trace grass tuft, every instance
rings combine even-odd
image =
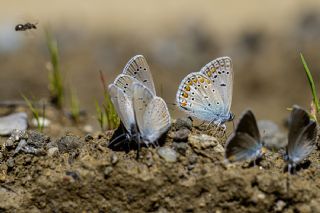
[[[52,68],[49,72],[49,78],[50,86],[49,84],[50,95],[50,99],[51,103],[55,105],[57,108],[62,109],[63,106],[64,92],[63,80],[60,68],[59,61],[59,54],[57,41],[54,39],[49,31],[46,31],[47,45],[50,55]]]
[[[32,113],[34,118],[36,119],[37,123],[37,127],[40,132],[42,132],[44,127],[45,111],[45,104],[43,104],[43,108],[42,111],[43,109],[42,115],[43,113],[43,117],[41,119],[39,109],[36,108],[32,102],[32,101],[22,94],[22,96],[24,99],[28,107]]]
[[[320,111],[319,99],[318,98],[314,81],[311,73],[309,68],[308,67],[307,63],[302,53],[300,53],[301,60],[304,67],[304,69],[306,73],[309,85],[310,86],[313,98],[313,103],[311,104],[311,108],[314,108],[310,111],[316,111],[311,113],[315,120],[317,121],[317,116]]]
[[[71,116],[71,117],[74,122],[78,122],[80,117],[80,106],[78,97],[74,90],[71,89],[70,92],[71,110],[70,108]]]
[[[102,72],[100,70],[100,78],[104,93],[104,98],[102,106],[101,107],[97,101],[96,102],[96,112],[98,121],[102,131],[104,130],[108,130],[115,129],[119,126],[120,122],[115,109],[113,105],[108,92],[106,89],[106,84],[105,79]]]

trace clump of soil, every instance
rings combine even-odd
[[[136,160],[136,151],[118,152],[108,149],[107,144],[111,137],[112,133],[81,136],[69,134],[56,138],[30,130],[25,133],[22,139],[26,141],[26,147],[31,146],[36,149],[43,150],[39,154],[22,151],[15,152],[16,148],[20,142],[20,138],[7,148],[7,138],[1,138],[0,167],[0,212],[156,212],[305,212],[320,212],[320,193],[319,150],[315,150],[308,159],[301,164],[296,174],[288,177],[281,152],[268,152],[256,166],[246,162],[229,165],[224,164],[223,148],[226,136],[215,138],[216,133],[206,128],[196,128],[191,126],[190,122],[178,120],[163,139],[163,146],[169,148],[160,153],[157,148],[148,147],[142,147],[139,160]],[[170,156],[165,155],[170,150]],[[176,154],[176,158],[171,157]]]

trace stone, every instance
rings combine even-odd
[[[178,118],[174,124],[174,128],[177,130],[184,128],[186,128],[190,130],[192,129],[192,122],[193,122],[191,117],[187,117],[183,118]]]
[[[112,172],[113,172],[113,167],[111,166],[107,166],[104,171],[104,174],[105,178],[110,177]]]
[[[179,142],[186,142],[188,141],[188,137],[191,132],[189,129],[185,128],[181,128],[176,131],[171,133],[170,137],[174,140],[172,141]]]
[[[47,153],[49,157],[53,157],[58,155],[59,151],[60,150],[56,147],[52,147],[48,149]]]
[[[176,151],[169,147],[161,147],[157,149],[157,151],[158,155],[164,159],[165,161],[170,162],[176,162],[177,160],[177,155]]]
[[[22,131],[26,130],[28,126],[27,119],[27,114],[24,112],[20,112],[18,113],[14,113],[6,116],[0,117],[0,135],[7,136],[5,135],[10,135],[14,130],[18,130]]]
[[[173,142],[173,146],[176,151],[180,154],[185,155],[188,147],[187,143],[181,143]]]
[[[221,145],[216,137],[211,136],[203,134],[199,135],[190,135],[188,139],[190,145],[194,148],[199,150],[203,149],[202,150],[209,148],[215,148],[213,149],[217,152],[223,153],[224,151],[224,149],[222,145]]]

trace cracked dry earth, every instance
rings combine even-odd
[[[139,160],[136,160],[136,153],[133,149],[129,153],[110,150],[106,145],[110,139],[113,132],[82,137],[75,135],[68,135],[58,138],[51,138],[46,135],[30,130],[10,138],[1,138],[0,167],[0,212],[320,212],[320,187],[319,148],[312,153],[310,157],[301,164],[296,175],[291,175],[288,180],[282,155],[283,150],[267,152],[256,167],[249,162],[225,165],[223,156],[225,137],[215,138],[210,131],[182,124],[177,121],[163,139],[163,148],[142,148]]]

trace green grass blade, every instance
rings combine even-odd
[[[317,111],[318,113],[320,110],[319,99],[318,99],[315,86],[313,79],[313,78],[306,62],[302,53],[300,53],[301,60],[303,64],[308,80],[309,84],[310,85],[313,97],[313,100],[315,104]]]

